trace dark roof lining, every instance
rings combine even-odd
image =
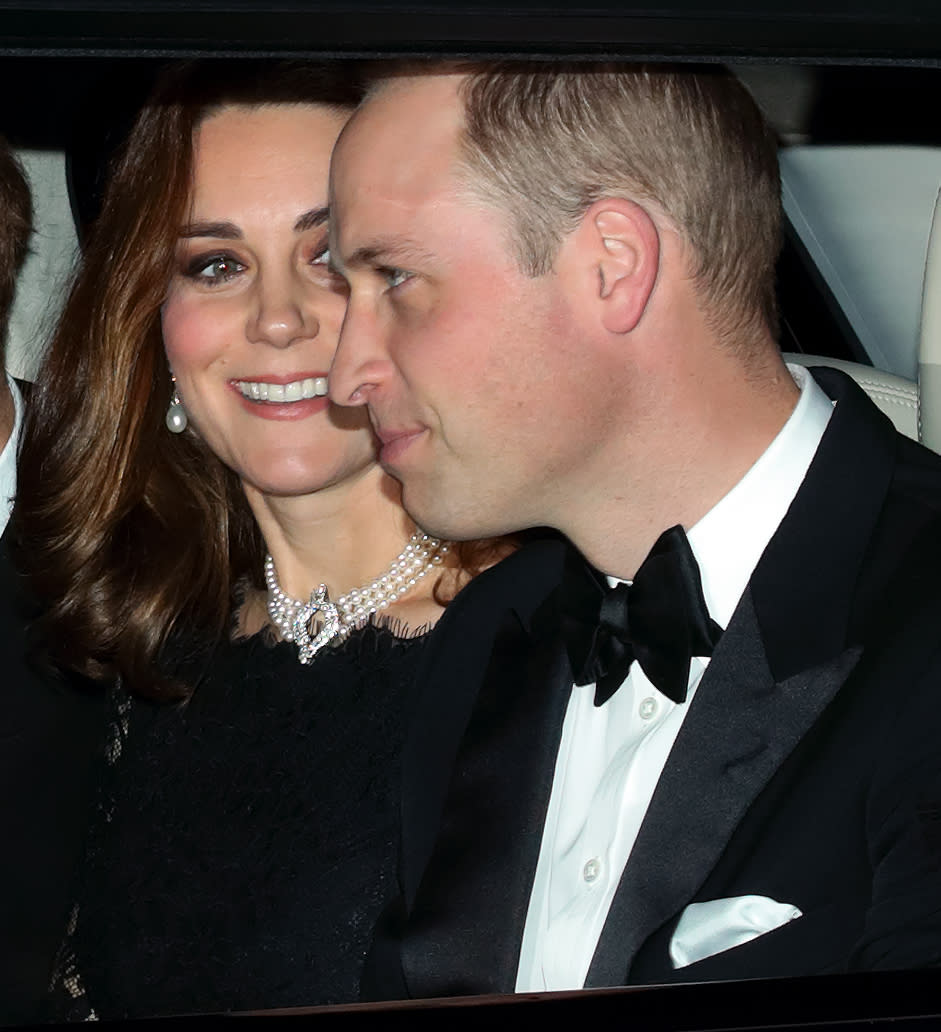
[[[928,65],[941,63],[941,4],[934,0],[798,0],[799,6],[782,0],[728,0],[719,6],[700,0],[673,0],[665,4],[633,3],[628,0],[590,0],[586,7],[573,7],[568,0],[478,0],[462,5],[446,0],[405,3],[394,0],[275,0],[99,0],[95,4],[78,0],[0,0],[0,54],[103,56],[191,56],[296,54],[301,55],[528,55],[553,56],[790,60],[844,62],[909,62]]]

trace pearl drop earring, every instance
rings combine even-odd
[[[171,373],[171,379],[173,386],[173,391],[165,418],[166,427],[171,433],[178,434],[184,432],[188,424],[187,414],[182,404],[176,384],[176,377]]]

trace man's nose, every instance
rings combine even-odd
[[[351,298],[349,302],[341,329],[338,346],[329,373],[329,395],[336,404],[347,406],[363,405],[369,402],[373,393],[388,380],[392,366],[376,320],[360,309]]]

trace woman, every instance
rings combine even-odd
[[[396,850],[398,767],[411,702],[408,687],[426,630],[471,570],[470,555],[420,533],[401,509],[397,485],[381,471],[364,411],[337,409],[326,401],[326,379],[345,309],[345,288],[328,266],[326,190],[330,151],[358,93],[342,67],[192,65],[167,76],[142,112],[114,172],[86,257],[50,349],[26,432],[17,519],[22,561],[46,610],[39,630],[58,666],[118,686],[101,810],[93,824],[74,931],[66,945],[62,986],[101,1017],[313,1004],[354,999],[373,921],[393,887]]]

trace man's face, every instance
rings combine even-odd
[[[430,76],[391,84],[359,111],[335,151],[331,173],[332,259],[351,285],[349,305],[330,379],[332,398],[341,404],[367,404],[381,443],[381,463],[402,482],[405,506],[422,526],[437,534],[456,539],[487,536],[535,525],[557,525],[566,500],[566,480],[584,456],[586,440],[604,419],[593,400],[592,380],[599,378],[579,342],[578,322],[564,275],[564,253],[551,274],[532,279],[519,270],[508,234],[506,214],[470,196],[455,174],[462,114],[455,76]]]

